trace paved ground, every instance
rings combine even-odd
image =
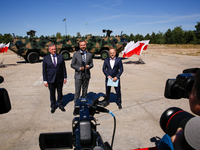
[[[150,147],[155,146],[156,138],[161,138],[164,134],[159,125],[159,120],[162,113],[168,108],[174,106],[179,107],[187,111],[191,112],[189,108],[188,99],[172,100],[164,98],[164,93],[165,83],[168,78],[174,78],[184,69],[194,67],[199,67],[200,61],[200,56],[188,56],[169,54],[157,54],[155,49],[147,49],[147,52],[143,52],[143,58],[146,64],[140,65],[134,63],[132,64],[124,64],[124,72],[121,77],[122,103],[123,109],[119,110],[115,102],[116,95],[114,90],[112,87],[111,103],[107,108],[115,114],[117,122],[117,126],[114,144],[114,150],[125,150],[139,148]],[[4,55],[4,64],[8,66],[4,68],[0,68],[0,75],[4,77],[4,81],[0,86],[2,88],[6,88],[9,94],[12,106],[12,110],[6,114],[0,115],[0,149],[5,150],[35,150],[39,149],[38,140],[40,133],[57,132],[64,132],[72,130],[71,124],[74,117],[72,113],[73,113],[74,104],[72,100],[74,95],[74,71],[70,66],[71,60],[65,62],[66,64],[68,76],[67,82],[63,87],[64,100],[66,112],[61,112],[58,108],[54,114],[50,113],[49,89],[44,87],[42,79],[42,62],[34,64],[30,64],[19,58],[13,53],[9,51],[8,53]],[[104,77],[102,70],[103,61],[97,56],[94,60],[94,67],[91,71],[92,77],[90,81],[88,92],[89,96],[100,93],[105,93]],[[104,141],[111,142],[113,127],[113,119],[110,114],[101,114],[95,115],[101,125],[97,127]],[[138,56],[133,56],[128,59],[122,59],[123,63],[131,61],[134,62],[138,60]]]

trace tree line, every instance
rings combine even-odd
[[[196,30],[190,31],[192,30],[186,31],[185,32],[182,28],[182,26],[175,27],[173,30],[169,29],[164,33],[160,32],[156,34],[153,31],[151,35],[149,33],[145,36],[139,34],[133,35],[132,33],[129,35],[123,34],[123,36],[126,36],[127,40],[130,41],[136,41],[134,42],[145,40],[150,40],[150,44],[200,44],[200,22],[197,22],[197,25],[195,25]],[[13,40],[11,34],[3,34],[5,35],[0,34],[0,43],[7,43]],[[66,38],[66,35],[62,36],[61,33],[57,32],[56,35],[48,36],[45,37],[52,38],[57,38],[61,39]],[[92,36],[92,34],[88,34],[84,36],[81,36],[80,31],[79,33],[78,31],[76,36],[73,36],[67,35],[68,38],[77,38],[89,36]],[[18,36],[15,37],[19,38],[29,38],[28,36],[31,33],[27,32],[27,36],[24,36],[26,37]],[[31,38],[44,38],[44,36],[43,35],[39,37],[35,36],[35,33],[33,33],[33,37]],[[31,31],[33,31],[32,29]]]
[[[153,31],[151,35],[149,34],[148,34],[145,36],[143,36],[139,34],[136,35],[130,34],[130,36],[126,35],[128,41],[133,41],[150,40],[150,43],[153,44],[200,44],[200,22],[197,22],[197,25],[195,25],[196,30],[190,31],[192,30],[186,31],[184,31],[181,26],[175,27],[173,30],[169,29],[164,33],[160,32],[156,34]]]

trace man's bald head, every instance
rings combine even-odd
[[[115,49],[111,49],[109,50],[109,54],[112,60],[113,59],[114,59],[116,55],[116,50]]]

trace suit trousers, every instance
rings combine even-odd
[[[86,98],[87,94],[87,91],[89,83],[89,79],[88,79],[83,76],[82,79],[75,79],[75,94],[74,99],[76,104],[76,100],[79,99],[81,90],[81,86],[82,88],[82,98]]]
[[[117,95],[117,103],[116,101],[117,105],[121,104],[121,90],[120,81],[119,79],[118,86],[119,87],[114,87]],[[106,101],[109,101],[110,94],[111,88],[111,86],[107,86],[107,80],[108,82],[107,78],[105,82],[106,90]]]
[[[50,92],[50,96],[51,108],[55,108],[56,106],[56,101],[55,92],[57,88],[57,101],[58,107],[62,106],[63,100],[63,95],[62,90],[63,86],[63,82],[56,82],[56,81],[53,83],[48,83],[49,90]]]

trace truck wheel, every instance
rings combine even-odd
[[[69,60],[70,58],[70,54],[67,50],[63,50],[60,54],[62,54],[64,59],[65,60]]]
[[[35,63],[39,61],[39,56],[37,52],[30,52],[27,57],[28,62],[33,63]]]
[[[103,50],[101,53],[101,59],[104,60],[109,57],[109,51],[107,50]]]

